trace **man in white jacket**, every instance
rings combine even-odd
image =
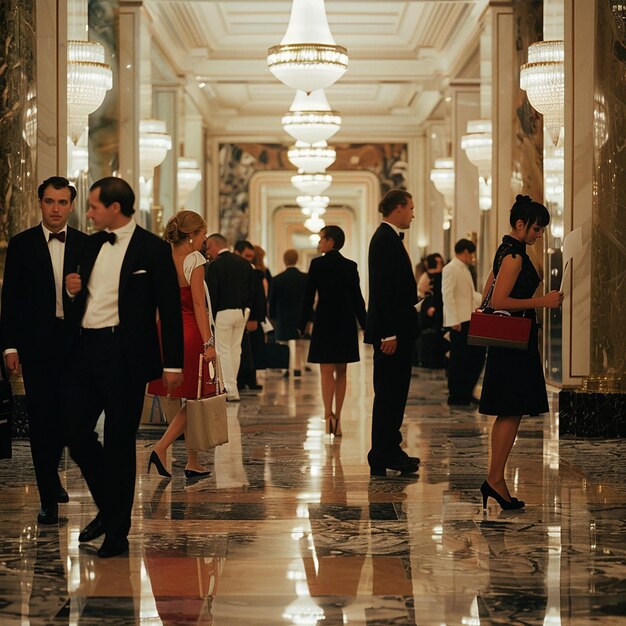
[[[450,339],[451,343],[448,376],[448,405],[465,406],[478,403],[473,393],[484,364],[485,351],[483,347],[467,345],[467,339],[471,314],[481,303],[481,294],[477,292],[468,266],[472,263],[476,247],[471,240],[461,239],[454,245],[455,257],[442,270],[443,326],[450,328]]]

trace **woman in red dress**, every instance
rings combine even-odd
[[[184,356],[183,383],[170,395],[179,398],[197,398],[197,388],[199,355],[203,355],[206,362],[215,360],[214,340],[209,322],[204,283],[204,265],[207,259],[199,252],[207,236],[207,225],[203,218],[193,211],[183,210],[174,215],[168,222],[163,238],[172,245],[172,253],[180,288],[184,336]],[[185,432],[187,424],[186,406],[183,406],[172,420],[163,436],[155,446],[149,458],[148,473],[153,464],[159,474],[166,477],[172,477],[165,467],[166,451],[180,435]],[[199,463],[197,451],[187,449],[187,463],[185,467],[185,476],[189,478],[208,475],[209,471]],[[160,396],[166,396],[167,392],[159,379],[150,383],[148,392]]]

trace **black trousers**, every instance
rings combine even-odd
[[[383,354],[378,347],[374,347],[374,371],[373,375],[374,393],[372,420],[372,447],[368,455],[368,462],[372,467],[400,459],[402,437],[400,431],[402,424],[410,385],[412,364],[412,354],[414,341],[402,337],[398,342],[396,352],[390,356]]]
[[[242,348],[240,365],[237,377],[237,383],[238,387],[253,386],[257,384],[255,362],[254,364],[251,342],[251,333],[245,329],[242,339]]]
[[[470,321],[462,322],[460,331],[450,330],[450,338],[451,342],[448,375],[449,402],[462,403],[467,403],[472,399],[473,392],[484,366],[485,354],[485,347],[468,345],[467,340]]]
[[[67,407],[68,445],[71,456],[80,468],[102,517],[106,534],[119,538],[127,537],[131,524],[131,514],[134,496],[136,468],[136,435],[142,411],[146,381],[135,376],[122,356],[119,334],[81,335],[67,386]],[[104,410],[105,415],[104,430],[104,442],[99,441],[95,428],[98,418]]]
[[[58,473],[58,468],[65,443],[63,397],[61,393],[70,343],[63,320],[57,320],[54,333],[50,336],[42,352],[41,359],[33,358],[22,364],[22,373],[24,382],[29,426],[29,435],[31,454],[42,508],[56,505],[58,491],[61,485]]]

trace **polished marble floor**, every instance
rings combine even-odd
[[[508,484],[528,503],[524,511],[502,513],[493,504],[484,515],[477,491],[486,473],[490,419],[469,410],[451,410],[445,403],[445,381],[441,372],[415,369],[404,426],[406,449],[423,459],[419,476],[369,479],[366,462],[372,394],[370,360],[349,367],[349,385],[341,440],[325,435],[315,370],[298,380],[284,379],[278,370],[265,373],[263,394],[243,396],[242,403],[229,405],[229,442],[204,458],[214,472],[209,478],[191,482],[183,477],[184,443],[177,442],[167,462],[175,477],[170,481],[144,473],[151,443],[159,436],[161,426],[143,426],[138,441],[139,471],[129,557],[99,560],[92,545],[78,545],[78,531],[95,513],[85,485],[72,462],[64,460],[62,475],[72,500],[60,506],[62,519],[58,527],[36,527],[37,497],[26,443],[14,443],[14,460],[0,462],[0,624],[132,624],[260,626],[301,625],[547,625],[626,624],[626,465],[622,456],[622,442],[558,440],[558,414],[525,420],[509,464]]]

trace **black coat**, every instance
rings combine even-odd
[[[410,259],[401,240],[392,227],[382,222],[371,238],[368,257],[369,279],[369,297],[367,323],[365,331],[365,342],[377,345],[382,338],[396,336],[399,341],[407,340],[413,343],[419,332],[418,316],[415,306],[417,302],[417,288]]]
[[[357,322],[365,329],[366,319],[365,305],[360,288],[357,264],[345,258],[337,251],[333,250],[320,257],[313,259],[308,272],[305,297],[301,314],[299,327],[303,331],[309,319],[316,291],[318,296],[318,300],[314,315],[314,322],[308,361],[318,363],[345,363],[359,361]]]
[[[119,332],[125,366],[130,376],[146,382],[161,377],[163,367],[183,369],[183,334],[180,290],[170,247],[166,242],[137,225],[130,241],[121,267],[118,304],[120,321]],[[76,297],[71,308],[73,322],[79,327],[86,309],[89,279],[102,244],[102,240],[97,233],[87,239],[80,262],[83,288]],[[157,309],[161,326],[162,357],[157,330]]]
[[[0,324],[0,341],[2,349],[17,348],[20,361],[27,364],[45,358],[47,342],[55,332],[56,312],[56,293],[52,263],[48,247],[42,227],[38,225],[16,235],[10,240],[6,254],[3,285]],[[68,226],[64,250],[63,275],[76,271],[82,247],[88,239],[87,235]],[[68,309],[71,301],[63,287],[64,318],[68,318]]]
[[[252,308],[254,297],[254,273],[251,264],[242,257],[227,251],[219,254],[216,259],[207,264],[205,271],[206,280],[211,299],[213,317],[216,317],[218,312],[223,310]]]
[[[270,294],[270,318],[276,321],[275,336],[277,340],[285,341],[298,338],[298,329],[307,283],[307,275],[294,267],[290,267],[273,278]]]

